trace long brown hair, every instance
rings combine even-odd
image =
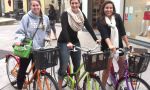
[[[105,20],[105,16],[104,9],[107,4],[112,4],[113,8],[113,14],[117,13],[116,12],[115,6],[113,2],[111,1],[105,1],[102,5],[101,9],[100,10],[99,21],[100,19],[101,23],[105,25],[106,24]]]

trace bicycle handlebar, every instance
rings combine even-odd
[[[119,54],[121,56],[126,55],[131,53],[131,49],[133,48],[129,47],[131,48],[125,47],[123,48],[116,48],[116,52],[114,52],[110,50],[109,50],[112,58],[113,56],[114,58],[114,54]]]
[[[75,49],[78,49],[85,52],[91,52],[95,50],[99,47],[100,47],[100,44],[96,44],[94,48],[90,49],[86,47],[81,47],[74,45],[73,44],[73,48],[74,49],[70,50],[74,52],[78,50]]]

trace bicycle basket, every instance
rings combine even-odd
[[[106,53],[101,53],[103,52],[99,53],[101,52],[97,53],[85,53],[81,56],[83,56],[83,59],[85,71],[89,72],[93,72],[106,69],[108,61],[109,55],[109,54],[105,52]]]
[[[18,56],[22,58],[29,58],[29,56],[31,52],[32,46],[32,40],[30,39],[26,39],[23,41],[24,45],[17,46],[17,45],[14,46],[13,51],[14,55]]]
[[[129,63],[129,72],[138,74],[143,72],[146,71],[147,68],[149,63],[150,57],[150,53],[147,53],[143,54],[130,56],[128,61]]]
[[[45,49],[37,50],[33,51],[33,56],[35,64],[35,67],[38,69],[45,69],[51,67],[52,67],[58,64],[59,50],[59,48],[55,47],[57,48],[53,48]]]

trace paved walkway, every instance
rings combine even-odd
[[[0,25],[8,25],[9,23],[9,25],[14,23],[16,20],[17,19],[10,18],[0,17]]]

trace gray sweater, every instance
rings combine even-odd
[[[16,39],[21,38],[25,36],[25,38],[32,38],[34,33],[35,33],[35,32],[37,28],[37,26],[39,27],[38,28],[38,30],[35,35],[33,39],[33,49],[37,48],[44,47],[44,39],[49,36],[47,35],[50,33],[50,29],[49,18],[45,15],[43,15],[43,20],[44,30],[41,23],[40,24],[39,23],[40,19],[40,17],[32,13],[32,11],[29,11],[27,14],[22,17],[21,21],[16,33]],[[24,39],[19,39],[21,43],[21,41]],[[38,26],[38,25],[39,24],[40,25]]]

